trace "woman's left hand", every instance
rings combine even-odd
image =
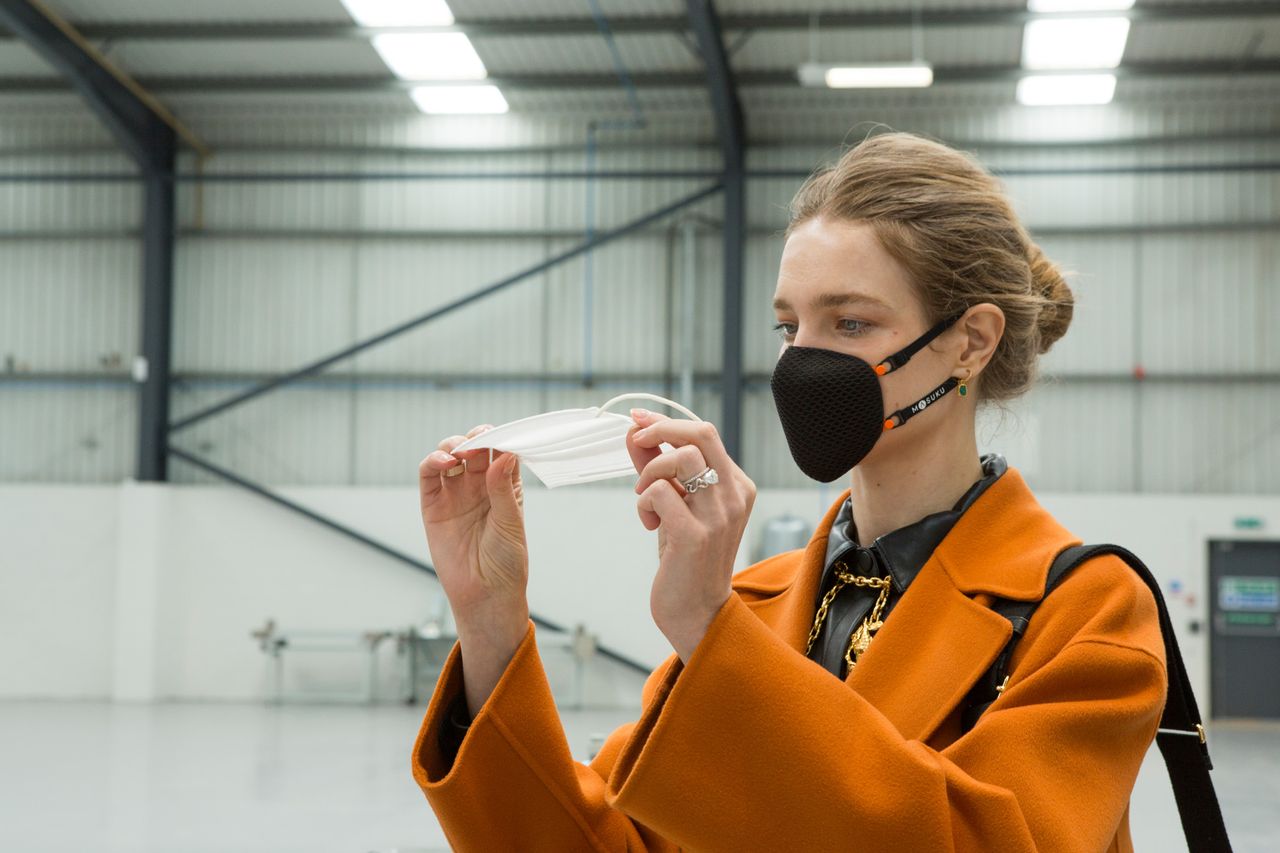
[[[627,432],[626,446],[640,475],[634,490],[640,495],[636,508],[646,529],[658,531],[659,568],[651,591],[651,615],[682,660],[687,662],[712,620],[732,592],[731,581],[737,552],[756,496],[756,486],[729,456],[712,422],[675,419],[635,408],[631,415],[638,425]],[[719,481],[688,495],[681,484],[710,467],[715,468]],[[664,453],[658,446],[664,441],[676,449]]]

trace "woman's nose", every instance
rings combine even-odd
[[[798,329],[792,341],[788,342],[792,345],[808,347],[821,347],[822,343],[817,337],[803,329]]]

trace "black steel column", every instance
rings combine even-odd
[[[145,93],[104,65],[100,57],[75,30],[39,5],[25,0],[0,0],[0,25],[7,27],[62,74],[115,136],[143,174],[144,216],[142,226],[143,296],[141,352],[147,368],[141,385],[139,435],[136,475],[139,480],[166,480],[168,409],[170,377],[171,314],[174,236],[174,165],[176,154],[176,132],[146,99]]]
[[[743,363],[742,345],[743,327],[743,279],[746,226],[745,204],[746,186],[744,159],[745,134],[742,110],[724,44],[718,16],[710,0],[686,0],[690,25],[704,60],[708,89],[715,117],[724,170],[723,278],[722,416],[719,430],[726,449],[735,460],[741,462],[742,389]]]
[[[166,126],[161,129],[168,138],[157,145],[167,152],[167,162],[146,170],[144,179],[143,268],[141,353],[148,370],[140,388],[140,413],[137,454],[136,478],[141,481],[167,481],[169,403],[170,399],[173,277],[173,259],[175,239],[175,184],[172,178],[176,147],[173,131]]]

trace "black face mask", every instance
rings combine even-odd
[[[775,365],[770,382],[776,407],[792,456],[805,475],[821,482],[831,482],[852,469],[867,455],[883,432],[900,426],[957,386],[959,379],[951,377],[915,403],[886,416],[879,378],[905,364],[917,351],[961,318],[963,311],[939,322],[910,344],[874,366],[856,356],[832,350],[792,345],[786,348]]]

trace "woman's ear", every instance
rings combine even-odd
[[[971,306],[957,325],[964,333],[962,349],[958,357],[958,366],[971,368],[974,380],[992,357],[1004,330],[1005,320],[1003,312],[997,305],[987,302]]]

